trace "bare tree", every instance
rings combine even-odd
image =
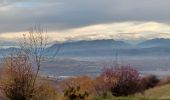
[[[36,26],[31,28],[30,29],[29,33],[28,35],[24,34],[23,36],[23,40],[21,41],[20,42],[20,46],[19,44],[21,51],[22,52],[26,54],[24,55],[27,55],[29,59],[33,61],[33,62],[36,66],[36,70],[35,77],[33,82],[33,86],[34,85],[38,75],[43,59],[45,55],[43,54],[45,54],[45,50],[47,46],[48,42],[47,34],[47,30],[46,30],[40,26]]]
[[[8,98],[11,100],[33,100],[35,94],[41,95],[42,94],[38,94],[39,90],[42,86],[39,87],[38,84],[35,84],[41,67],[45,57],[46,57],[46,52],[50,52],[51,51],[46,51],[47,45],[48,45],[47,30],[43,28],[40,26],[36,26],[31,28],[28,34],[24,34],[22,39],[19,42],[19,46],[20,48],[9,56],[8,57],[4,57],[4,65],[2,66],[7,66],[7,71],[5,71],[7,76],[4,77],[4,82],[0,82],[0,89],[1,87],[3,91],[7,98]],[[58,53],[61,47],[60,45],[55,52],[55,56]],[[36,68],[35,72],[33,71],[33,67]],[[46,92],[48,91],[44,90],[46,94]],[[43,87],[43,89],[47,89],[45,88]]]
[[[3,67],[5,67],[1,76],[0,85],[0,91],[2,100],[53,100],[54,98],[58,100],[57,97],[57,91],[49,81],[45,80],[39,80],[39,84],[33,84],[35,76],[32,65],[27,57],[28,57],[27,55],[20,53],[18,53],[5,58],[4,57]]]

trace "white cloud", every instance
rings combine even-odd
[[[162,23],[150,22],[123,22],[121,23],[104,24],[94,25],[90,26],[81,28],[74,29],[67,31],[63,31],[65,32],[61,33],[63,38],[66,39],[76,40],[87,39],[119,39],[132,40],[136,40],[152,38],[160,38],[158,37],[170,38],[170,34],[167,33],[170,33],[170,26],[166,24]]]
[[[105,39],[115,39],[134,40],[138,40],[154,38],[170,38],[170,27],[168,24],[153,22],[123,22],[121,23],[102,24],[101,24],[78,28],[68,30],[58,31],[49,31],[48,34],[50,38],[51,41],[55,41],[55,40],[59,41],[76,40],[86,40]],[[22,38],[22,34],[25,34],[29,32],[19,32],[15,33],[11,32],[13,33],[8,33],[0,34],[0,38],[4,39],[15,40],[19,38]]]

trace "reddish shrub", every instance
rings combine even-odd
[[[107,92],[112,90],[110,89],[113,88],[115,85],[117,81],[117,80],[112,71],[112,67],[111,70],[105,69],[104,70],[102,74],[95,79],[94,84],[95,93],[98,95],[102,95]]]
[[[139,75],[139,72],[135,69],[130,66],[118,66],[114,68],[113,67],[111,68],[105,68],[102,74],[103,76],[107,75],[107,78],[110,79],[114,77],[117,81],[116,80],[116,84],[113,85],[115,86],[111,86],[110,89],[110,90],[114,96],[125,96],[133,94],[137,92],[141,91],[141,87],[140,85],[141,79]]]

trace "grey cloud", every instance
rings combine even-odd
[[[3,1],[6,1],[8,5],[7,8],[10,4],[10,10],[4,11],[0,11],[0,32],[6,32],[23,31],[27,29],[31,26],[36,24],[39,23],[43,25],[48,26],[49,30],[64,30],[72,28],[81,27],[97,24],[106,23],[120,22],[127,21],[149,21],[164,22],[169,23],[170,21],[170,13],[168,13],[170,10],[170,1],[168,0],[0,0],[0,6]],[[22,5],[23,6],[18,6],[18,4]]]

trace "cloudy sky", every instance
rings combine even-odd
[[[170,38],[170,0],[0,0],[0,40],[14,40],[20,38],[24,34],[28,33],[28,29],[38,24],[40,24],[48,29],[48,34],[51,40],[56,40],[60,41],[73,40],[96,39],[108,39],[112,38],[115,39],[136,40],[140,40],[154,38]]]

